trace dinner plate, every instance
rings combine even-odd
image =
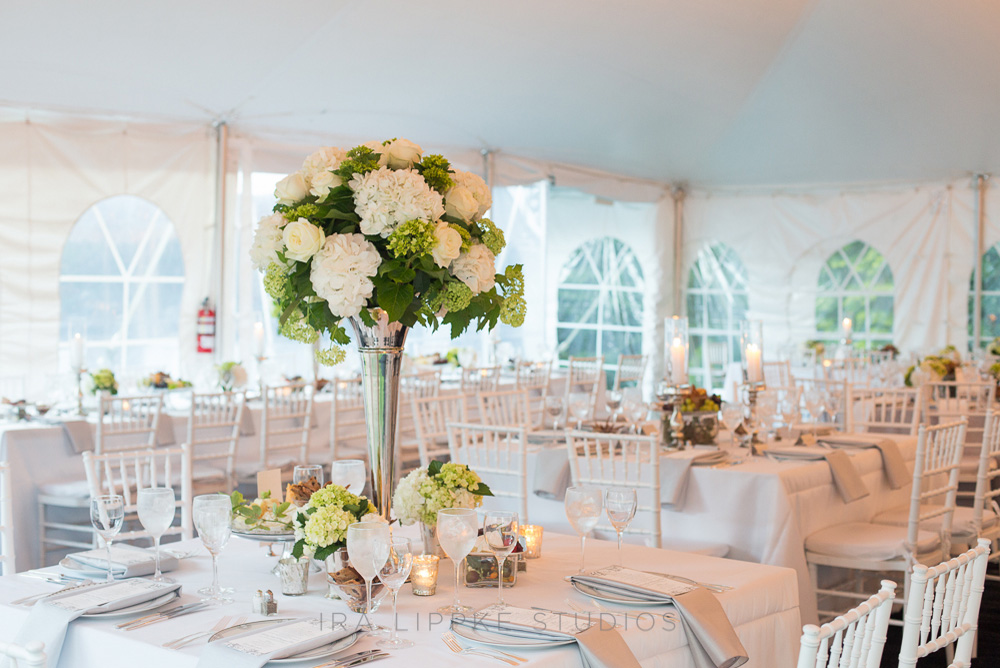
[[[294,532],[246,532],[233,529],[232,534],[238,537],[259,542],[292,542],[296,539]]]
[[[352,633],[352,634],[331,643],[285,658],[271,660],[265,665],[280,665],[325,658],[349,648],[355,644],[361,637],[362,633]],[[287,623],[290,619],[281,619],[279,620],[265,620],[246,623],[230,627],[216,633],[209,638],[209,643],[226,638],[242,634],[248,631],[256,629],[263,629],[278,624]]]
[[[493,646],[511,648],[540,649],[560,646],[577,642],[572,638],[557,640],[549,640],[522,638],[489,631],[479,625],[474,628],[452,623],[451,630],[455,634],[473,642]]]
[[[127,616],[136,613],[154,610],[167,605],[171,603],[180,596],[179,590],[175,590],[156,598],[124,608],[119,609],[107,612],[85,614],[80,617],[85,618],[109,619]]]
[[[653,607],[660,606],[672,605],[672,601],[668,600],[658,601],[652,601],[628,597],[624,595],[597,589],[587,584],[576,581],[572,581],[573,587],[585,595],[598,600],[619,604],[645,606]]]

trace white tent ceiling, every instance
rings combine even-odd
[[[506,0],[502,2],[371,0],[180,0],[153,4],[121,0],[34,2],[7,0],[0,7],[0,102],[12,106],[161,117],[208,122],[221,117],[245,131],[408,137],[430,146],[488,148],[543,160],[576,164],[658,181],[682,181],[707,186],[939,179],[1000,166],[1000,139],[992,126],[1000,116],[999,5],[988,0],[682,0],[631,2]]]

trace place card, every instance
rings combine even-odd
[[[663,575],[630,569],[616,565],[594,570],[587,573],[583,578],[594,578],[651,592],[672,598],[696,589],[693,585],[686,584],[670,579]]]
[[[238,638],[226,643],[225,646],[251,656],[265,656],[286,648],[313,640],[322,636],[328,635],[334,630],[329,624],[314,618],[276,627],[256,634],[252,634]]]
[[[266,498],[266,496],[279,501],[284,498],[281,481],[281,469],[273,469],[257,473],[257,498]]]
[[[176,586],[168,583],[160,583],[142,579],[134,579],[103,587],[88,588],[83,592],[51,601],[52,605],[71,611],[87,610],[113,602],[172,587]]]
[[[515,626],[541,631],[556,632],[572,635],[577,635],[600,623],[596,621],[588,621],[589,616],[582,616],[571,613],[519,608],[507,605],[500,605],[494,604],[475,613],[475,621],[495,624],[497,628]]]

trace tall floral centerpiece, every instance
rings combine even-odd
[[[459,336],[474,321],[478,329],[492,329],[499,321],[519,327],[525,314],[524,283],[520,264],[508,267],[498,274],[494,261],[505,245],[504,233],[484,215],[491,205],[490,189],[478,175],[453,169],[443,155],[424,155],[420,147],[405,139],[371,142],[346,150],[326,147],[307,157],[301,169],[277,183],[275,212],[259,221],[250,253],[253,265],[264,274],[265,289],[274,302],[281,335],[311,345],[327,334],[331,345],[318,347],[319,362],[330,365],[343,361],[349,337],[344,326],[345,318],[355,332],[361,357],[372,488],[378,510],[386,520],[390,515],[399,379],[403,347],[409,327],[449,325],[452,338]]]

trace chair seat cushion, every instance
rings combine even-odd
[[[864,560],[890,560],[905,557],[904,545],[907,532],[906,528],[870,523],[847,523],[832,526],[818,531],[805,538],[806,551],[829,556]],[[917,538],[917,553],[921,554],[938,549],[940,545],[939,535],[926,531],[920,531]]]
[[[953,536],[970,537],[976,534],[973,524],[973,508],[958,505],[954,513],[952,523],[952,532]],[[879,514],[874,517],[872,521],[877,524],[904,527],[908,526],[909,516],[909,506],[901,506]],[[935,533],[940,533],[943,516],[937,516],[921,522],[921,526],[924,530]],[[987,529],[996,525],[1000,519],[992,510],[984,509],[983,518],[983,529]],[[930,512],[932,506],[921,506],[921,513]]]
[[[972,457],[963,457],[960,461],[960,480],[965,481],[975,481],[978,475],[979,461],[979,455]],[[988,471],[992,471],[997,469],[997,463],[995,459],[989,459]]]
[[[90,498],[90,493],[89,486],[86,480],[68,480],[45,483],[38,485],[38,491],[41,495],[55,497],[60,497],[76,499],[81,498]]]

